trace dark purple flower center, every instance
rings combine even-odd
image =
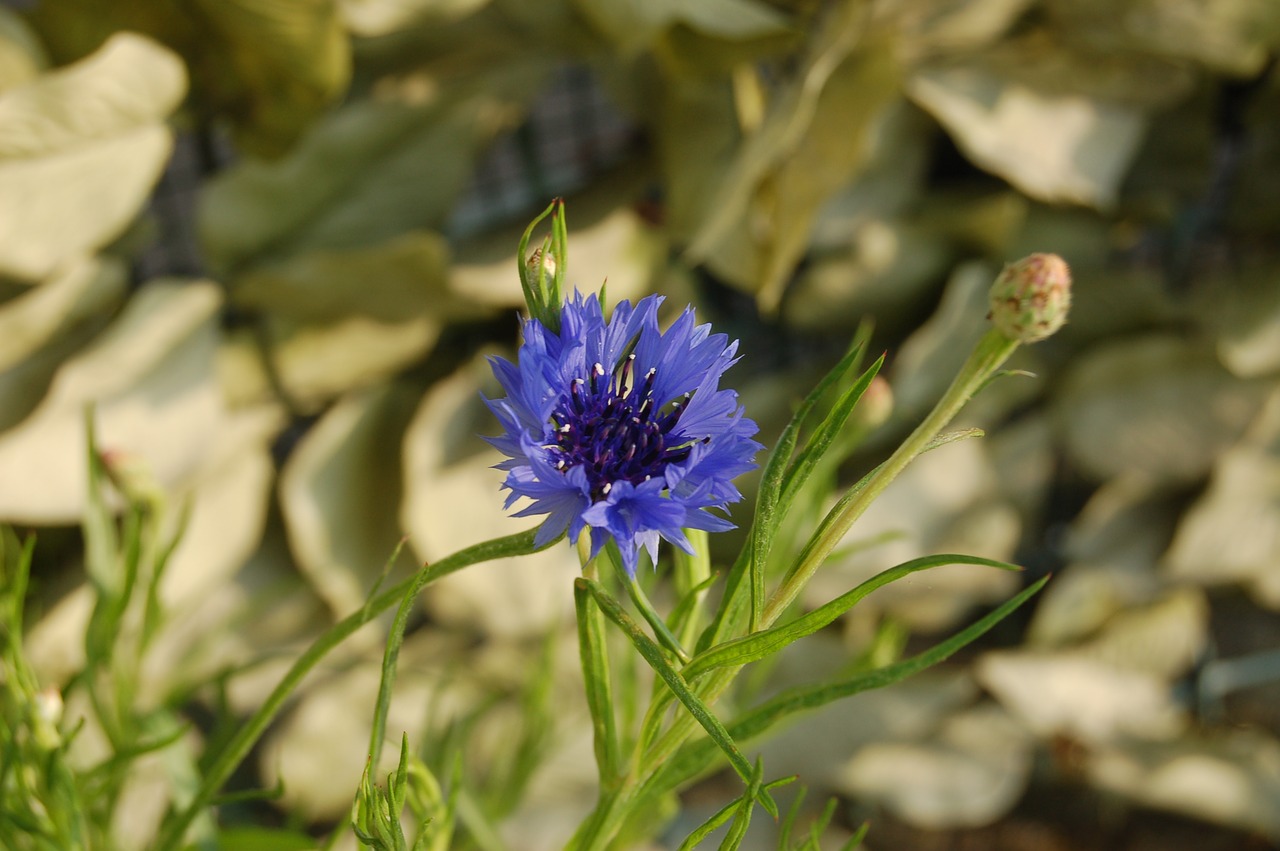
[[[659,410],[652,395],[656,370],[651,368],[641,382],[634,382],[632,372],[634,357],[633,353],[622,360],[610,376],[600,363],[594,365],[587,379],[575,378],[551,417],[555,444],[548,446],[557,469],[564,471],[580,466],[584,468],[593,501],[599,501],[608,494],[614,483],[625,480],[635,485],[662,475],[667,465],[687,459],[691,443],[686,439],[675,441],[672,434],[690,396],[672,403]]]

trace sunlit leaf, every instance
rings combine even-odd
[[[1124,669],[1072,652],[1000,651],[984,655],[975,670],[982,684],[1032,731],[1042,736],[1062,735],[1088,743],[1101,743],[1129,738],[1154,739],[1173,738],[1185,729],[1186,720],[1173,695],[1170,685],[1162,676]]]
[[[441,25],[466,16],[487,5],[491,0],[339,0],[338,8],[344,22],[354,34],[365,37],[373,37],[391,34],[409,27],[426,23]]]
[[[201,469],[211,440],[226,423],[228,415],[214,377],[214,353],[218,342],[217,313],[221,296],[214,285],[198,283],[154,283],[138,292],[117,322],[90,347],[62,365],[43,403],[21,424],[0,436],[0,480],[22,484],[0,489],[0,516],[34,523],[73,522],[82,514],[85,489],[84,406],[93,402],[99,426],[99,446],[122,460],[140,459],[159,483],[170,486]]]
[[[1062,201],[1106,207],[1114,203],[1119,183],[1141,140],[1144,127],[1142,115],[1134,107],[1089,99],[1070,92],[1041,92],[1015,80],[1004,79],[981,67],[951,67],[919,71],[908,81],[909,94],[947,128],[960,147],[974,163],[1005,178],[1030,196],[1047,201]]]
[[[1216,454],[1237,440],[1260,409],[1266,383],[1234,379],[1204,347],[1182,337],[1151,335],[1096,348],[1073,366],[1055,400],[1054,414],[1068,453],[1083,472],[1100,480],[1124,472],[1140,472],[1154,482],[1169,484],[1191,481],[1207,473]]]
[[[12,368],[27,356],[77,325],[107,312],[122,299],[125,288],[125,274],[122,265],[111,261],[87,260],[65,267],[51,279],[22,296],[0,305],[0,374]]]
[[[137,213],[168,158],[172,139],[163,121],[185,94],[186,74],[178,57],[151,41],[128,33],[112,37],[98,52],[69,67],[47,73],[0,94],[0,273],[30,280],[45,278],[57,265],[78,254],[94,250],[117,236]]]
[[[577,0],[576,4],[583,14],[626,53],[633,53],[648,46],[665,29],[680,24],[711,34],[727,38],[740,39],[774,33],[784,29],[788,23],[787,18],[769,5],[759,0],[710,0],[698,3],[685,3],[676,0]]]
[[[837,770],[837,784],[842,791],[880,803],[904,821],[932,830],[986,825],[1006,814],[1021,798],[1032,769],[1032,741],[1025,731],[1005,712],[989,704],[964,711],[946,719],[939,730],[921,740],[881,740],[864,747]]]
[[[317,116],[345,91],[350,76],[350,48],[335,5],[327,0],[196,0],[190,3],[173,0],[119,0],[104,7],[95,0],[62,0],[56,3],[40,3],[29,16],[56,57],[65,62],[89,53],[113,33],[124,29],[147,34],[181,54],[191,70],[195,106],[204,113],[228,122],[240,149],[267,156],[280,155]]]
[[[1085,772],[1093,784],[1146,805],[1166,809],[1280,839],[1280,813],[1273,804],[1280,794],[1280,745],[1273,736],[1259,729],[1237,729],[1192,735],[1176,741],[1150,743],[1139,746],[1105,748],[1090,757]]]
[[[201,197],[198,228],[211,261],[218,269],[239,270],[248,264],[318,249],[351,249],[379,244],[406,231],[439,226],[468,181],[478,148],[500,130],[512,125],[521,114],[523,103],[537,91],[551,63],[536,57],[519,64],[507,64],[446,87],[434,79],[409,80],[378,98],[354,102],[321,121],[288,156],[272,163],[245,162],[211,182]]]
[[[1215,462],[1209,486],[1183,517],[1163,562],[1175,580],[1205,584],[1240,582],[1255,584],[1260,598],[1275,607],[1280,601],[1276,576],[1275,554],[1280,551],[1280,397],[1273,396],[1267,407],[1241,443],[1224,451]]]
[[[814,36],[796,76],[774,96],[758,128],[752,130],[712,192],[703,199],[703,215],[688,250],[689,260],[710,260],[719,273],[742,286],[759,291],[764,307],[776,307],[782,286],[806,246],[817,208],[856,173],[868,157],[870,134],[886,107],[898,98],[899,72],[891,41],[870,34],[863,8],[848,2]]]

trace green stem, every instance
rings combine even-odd
[[[771,596],[762,619],[763,628],[772,625],[792,603],[812,576],[847,533],[853,523],[914,458],[923,452],[938,433],[942,431],[975,393],[989,380],[1019,344],[992,328],[980,341],[945,394],[926,418],[875,473],[861,490],[843,507],[838,515],[820,529],[799,563]]]
[[[672,633],[663,619],[657,614],[634,575],[627,574],[623,570],[625,583],[630,597],[637,609],[652,629],[658,641],[674,654],[682,664],[687,664],[692,657],[685,651],[677,637]]]
[[[366,624],[403,598],[411,588],[424,586],[434,580],[473,564],[498,558],[532,553],[542,548],[534,546],[535,529],[477,544],[460,551],[432,565],[424,566],[417,574],[378,596],[319,636],[298,659],[263,704],[227,743],[208,768],[197,792],[187,806],[168,819],[154,847],[158,851],[177,851],[188,829],[198,813],[208,806],[302,681],[327,653]]]

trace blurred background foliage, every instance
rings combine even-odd
[[[169,526],[186,525],[159,585],[166,617],[140,668],[139,704],[176,706],[195,719],[252,708],[309,635],[360,605],[402,535],[411,550],[396,570],[517,527],[501,510],[484,408],[485,354],[512,348],[520,296],[513,260],[519,230],[554,194],[568,197],[572,282],[622,299],[657,290],[744,341],[736,383],[768,442],[808,384],[868,318],[892,365],[875,401],[884,424],[843,474],[860,474],[930,406],[981,329],[985,289],[1003,261],[1039,249],[1064,255],[1077,281],[1071,325],[1016,364],[1037,376],[1000,382],[965,414],[991,435],[923,457],[854,529],[857,542],[812,585],[814,606],[878,569],[932,551],[968,552],[1028,564],[1026,578],[958,567],[885,588],[815,646],[758,678],[763,691],[848,663],[887,624],[921,638],[944,630],[1048,571],[1057,574],[1033,613],[957,665],[811,716],[766,747],[768,769],[842,796],[842,824],[873,818],[867,848],[1269,848],[1280,842],[1280,124],[1280,5],[1267,0],[487,0],[24,0],[0,8],[0,521],[40,529],[27,648],[41,682],[63,687],[82,666],[90,598],[73,529],[85,510],[83,406],[92,401],[113,475],[165,496]],[[563,546],[519,563],[477,567],[433,587],[405,649],[390,729],[424,742],[449,718],[470,730],[465,759],[511,847],[555,847],[592,800],[590,738],[571,650],[573,553]],[[326,825],[342,819],[361,774],[377,672],[378,635],[371,631],[340,652],[262,747],[246,786],[284,783],[278,811],[228,808],[227,819]],[[545,634],[562,634],[554,715],[528,711],[529,671],[541,669]],[[496,776],[516,739],[546,757],[532,780]],[[142,847],[161,814],[140,806],[120,829],[122,847]],[[158,795],[170,780],[156,770],[136,782]]]

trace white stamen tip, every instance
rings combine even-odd
[[[612,483],[606,482],[602,488],[602,493],[607,495],[611,491]]]

